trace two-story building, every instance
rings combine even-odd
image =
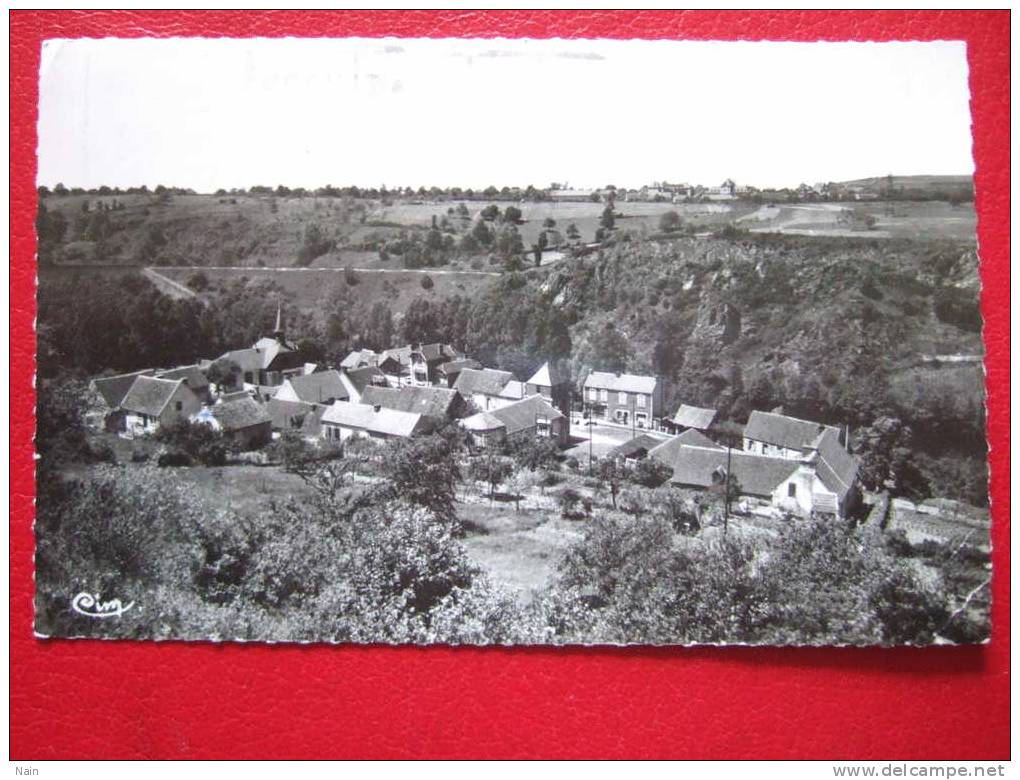
[[[661,415],[663,400],[663,386],[658,377],[593,371],[586,377],[583,387],[583,400],[585,407],[594,418],[637,427],[651,427],[653,420]]]

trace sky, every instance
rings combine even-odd
[[[965,46],[962,42],[802,43],[475,39],[101,39],[45,41],[40,74],[39,185],[180,186],[204,192],[257,185],[315,186],[546,186],[555,181],[575,187],[637,187],[657,181],[713,185],[731,177],[739,184],[780,187],[894,174],[971,174],[973,170]]]

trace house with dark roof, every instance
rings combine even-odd
[[[485,368],[481,369],[463,369],[453,387],[467,400],[471,401],[480,411],[488,411],[514,403],[523,399],[526,394],[525,385],[514,378],[511,372]]]
[[[348,395],[348,400],[355,402],[361,402],[361,396],[365,389],[370,386],[383,387],[389,387],[386,375],[376,366],[362,366],[364,367],[349,369],[341,368],[340,376]]]
[[[644,459],[649,455],[650,451],[662,445],[664,440],[647,434],[640,434],[632,438],[608,451],[605,457],[614,460],[626,460],[635,461]]]
[[[509,441],[540,437],[553,439],[563,447],[568,443],[569,437],[566,416],[550,405],[541,395],[534,395],[513,403],[476,414],[464,419],[461,424],[466,430],[470,432],[475,443],[481,446],[487,446],[505,439]]]
[[[675,426],[682,429],[693,429],[703,431],[709,431],[716,421],[717,413],[715,409],[698,407],[682,403],[671,422]]]
[[[435,377],[436,383],[452,388],[455,384],[461,372],[465,369],[481,369],[483,366],[476,360],[468,358],[463,358],[441,363],[435,368]]]
[[[135,372],[93,378],[89,383],[85,419],[88,426],[96,430],[107,430],[113,432],[123,430],[124,414],[121,408],[121,403],[138,376],[153,375],[154,371],[149,368]]]
[[[265,405],[271,419],[271,428],[275,431],[301,431],[306,417],[318,405],[299,401],[284,400],[274,396]]]
[[[791,417],[773,412],[762,412],[757,410],[752,412],[743,432],[743,448],[746,452],[798,460],[804,457],[824,432],[829,430],[839,434],[839,429],[819,423]]]
[[[725,483],[728,478],[735,483],[740,494],[765,501],[781,511],[803,516],[815,513],[844,517],[854,508],[860,496],[857,483],[858,465],[856,460],[839,441],[838,430],[830,427],[823,431],[798,458],[721,447],[693,429],[651,450],[648,454],[673,469],[672,483],[680,487],[702,489]]]
[[[592,416],[625,425],[633,425],[638,428],[651,427],[654,420],[662,414],[663,396],[663,386],[659,377],[594,371],[590,371],[583,384],[583,401]]]
[[[379,355],[377,365],[388,377],[392,386],[411,385],[425,386],[442,381],[437,368],[443,364],[466,357],[448,344],[432,343],[430,344],[410,344],[386,350]]]
[[[272,440],[272,418],[266,406],[249,397],[231,401],[218,403],[206,408],[197,418],[211,425],[218,430],[237,447],[241,449],[256,449]]]
[[[419,414],[439,424],[464,416],[467,411],[467,403],[458,391],[441,387],[407,385],[396,388],[389,387],[369,386],[365,388],[361,396],[361,403],[406,412]]]
[[[206,375],[197,364],[193,364],[157,371],[154,375],[159,378],[176,380],[183,379],[188,387],[204,404],[211,401],[210,384]]]
[[[429,432],[433,426],[424,416],[414,413],[394,410],[367,404],[336,401],[323,412],[320,419],[322,438],[332,442],[341,442],[353,436],[381,439],[409,437]]]
[[[118,406],[123,413],[123,431],[128,437],[155,433],[160,427],[173,424],[182,420],[186,420],[200,411],[203,403],[188,388],[184,379],[171,380],[158,378],[146,375],[139,375],[133,382]]]
[[[285,380],[273,397],[282,401],[299,402],[328,405],[337,400],[350,400],[350,394],[340,372],[335,370],[330,370],[315,373],[293,376]]]

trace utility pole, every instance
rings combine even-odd
[[[727,432],[726,436],[727,448],[727,462],[725,478],[724,511],[724,529],[723,533],[725,538],[728,533],[728,524],[730,509],[730,488],[731,470],[732,434]]]

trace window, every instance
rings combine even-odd
[[[790,482],[788,485],[788,497],[795,498],[797,493],[796,492],[796,483]]]
[[[179,412],[182,411],[183,406],[182,401],[176,401],[175,404],[175,410]]]
[[[608,390],[606,389],[601,389],[600,392],[600,396],[602,401],[607,402],[608,400]]]
[[[627,393],[622,391],[618,393],[618,404],[624,405],[627,403],[628,399]]]
[[[639,408],[644,408],[646,405],[646,396],[642,394],[638,394],[636,397],[636,403]]]
[[[598,393],[595,388],[588,388],[588,397],[590,401],[596,401]]]

